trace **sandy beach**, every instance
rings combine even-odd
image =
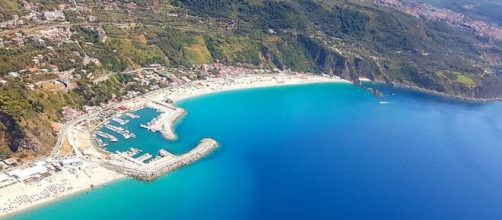
[[[0,190],[0,204],[2,204],[0,210],[2,216],[11,214],[47,203],[55,201],[77,193],[89,191],[95,188],[119,179],[124,177],[124,176],[104,168],[97,163],[86,162],[78,168],[67,169],[60,171],[40,181],[29,183],[18,183],[4,188]]]
[[[350,83],[352,82],[336,77],[325,77],[320,75],[302,74],[245,74],[241,75],[233,75],[215,78],[209,78],[203,81],[194,81],[190,83],[178,86],[174,91],[168,90],[152,94],[150,98],[159,101],[163,101],[164,97],[166,97],[176,102],[186,99],[211,93],[242,89],[266,87],[290,85],[316,83],[327,83],[331,82],[344,83]]]
[[[4,217],[48,203],[53,202],[80,193],[86,192],[118,180],[126,177],[125,176],[105,168],[100,165],[99,161],[91,160],[81,160],[82,164],[78,166],[74,166],[62,169],[61,171],[53,171],[50,176],[37,181],[32,181],[28,182],[20,181],[6,187],[0,188],[0,218]],[[79,154],[93,155],[95,159],[103,155],[91,144],[90,134],[73,129],[67,134],[67,139],[72,147],[79,147]],[[60,158],[48,158],[46,162],[50,163]]]
[[[82,163],[77,166],[66,167],[60,171],[51,170],[49,176],[29,183],[19,180],[12,184],[0,188],[0,218],[44,204],[56,201],[79,192],[89,191],[104,184],[110,183],[126,177],[103,167],[100,162],[106,155],[92,144],[90,133],[78,125],[73,125],[67,135],[67,139],[76,156],[82,159]],[[159,102],[164,102],[169,99],[176,102],[193,97],[217,92],[241,89],[301,84],[330,82],[347,83],[351,82],[342,79],[317,75],[301,74],[232,74],[204,80],[198,80],[158,90],[130,100],[115,104],[115,106],[122,105],[127,106],[131,109],[138,108],[143,99]],[[55,161],[59,158],[48,157],[47,162]]]

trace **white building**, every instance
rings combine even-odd
[[[82,160],[78,158],[67,158],[69,159],[64,159],[60,161],[60,164],[64,167],[74,166],[78,166],[82,165]]]
[[[0,170],[1,170],[8,167],[8,165],[7,165],[1,161],[0,162]]]
[[[10,77],[15,78],[19,77],[19,73],[15,72],[9,72],[8,75]]]
[[[15,165],[17,163],[16,159],[12,158],[7,159],[3,160],[3,164],[4,163],[9,166]]]
[[[46,166],[39,164],[34,166],[23,169],[16,169],[8,172],[8,175],[12,176],[21,181],[23,181],[32,178],[37,178],[49,173],[47,172],[49,172]]]
[[[2,188],[12,184],[16,182],[16,181],[11,178],[6,174],[4,173],[0,173],[0,188]]]
[[[45,11],[44,10],[43,15],[45,19],[45,20],[50,21],[61,20],[65,20],[64,12],[56,10],[54,11]]]

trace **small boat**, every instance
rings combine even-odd
[[[129,117],[129,118],[136,119],[140,117],[141,116],[139,116],[135,114],[126,112],[125,115]]]

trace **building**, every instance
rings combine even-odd
[[[1,161],[0,162],[0,170],[2,170],[8,167],[8,166]]]
[[[66,106],[64,107],[63,108],[62,113],[63,117],[67,120],[69,120],[73,119],[77,117],[82,114],[80,112],[70,107]]]
[[[45,20],[50,21],[60,20],[64,21],[65,19],[64,13],[61,11],[56,10],[54,11],[45,11],[43,12],[43,16]]]
[[[19,73],[15,72],[9,72],[8,75],[10,77],[15,78],[19,77]]]
[[[74,166],[78,166],[82,165],[82,160],[78,158],[66,158],[68,159],[64,159],[60,161],[61,166],[65,167]]]
[[[0,188],[2,188],[10,185],[15,183],[16,181],[11,178],[6,174],[4,173],[0,173]]]
[[[17,163],[16,159],[12,158],[8,158],[10,159],[6,159],[2,162],[4,163],[8,166],[12,166],[17,164]]]
[[[44,177],[48,175],[49,171],[45,165],[46,164],[38,163],[33,166],[23,169],[19,168],[8,172],[8,175],[17,179],[20,181],[26,181],[32,179],[39,179]]]

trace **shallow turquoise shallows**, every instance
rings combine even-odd
[[[148,121],[157,114],[148,108],[137,113],[143,117],[128,124],[129,128],[137,134],[137,138],[108,146],[111,151],[137,147],[154,153],[161,147],[179,155],[189,150],[204,137],[215,138],[220,144],[220,148],[208,157],[188,167],[183,168],[150,183],[127,179],[18,215],[13,219],[166,219],[181,220],[202,219],[206,220],[267,219],[502,219],[502,103],[479,105],[458,103],[417,93],[380,87],[387,97],[381,101],[361,89],[347,84],[314,84],[306,85],[232,91],[194,98],[177,104],[189,112],[175,128],[179,138],[175,143],[166,142],[159,134],[149,133],[138,126],[142,120]]]

